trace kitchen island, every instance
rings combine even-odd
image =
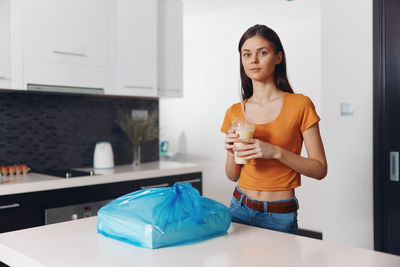
[[[227,267],[272,266],[276,267],[283,266],[332,267],[336,266],[391,267],[400,266],[400,257],[375,251],[346,246],[289,234],[233,223],[226,235],[193,244],[162,248],[154,250],[143,248],[102,236],[96,232],[97,217],[83,219],[0,234],[0,260],[11,266],[125,266],[164,266],[178,266],[187,267],[206,266]]]

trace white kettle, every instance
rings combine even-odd
[[[97,142],[94,151],[93,161],[93,165],[94,169],[109,169],[114,168],[114,159],[112,147],[110,143],[106,142],[102,141],[104,142]]]

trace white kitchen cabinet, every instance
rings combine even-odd
[[[0,0],[0,89],[22,89],[23,74],[22,65],[22,15],[20,11],[21,9],[21,2],[18,0]]]
[[[107,0],[22,0],[23,32],[23,61],[24,87],[31,83],[71,86],[106,87],[107,57],[107,14]]]
[[[104,88],[106,94],[115,95],[154,97],[182,97],[183,69],[182,18],[182,0],[12,0],[0,0],[0,32],[2,41],[0,45],[0,88],[27,89],[27,84],[37,84],[82,87]]]
[[[183,9],[181,0],[158,0],[158,15],[158,91],[159,97],[183,97]]]
[[[112,41],[111,58],[110,62],[114,65],[111,75],[111,81],[110,90],[105,92],[110,94],[136,96],[157,97],[157,0],[117,0],[114,7],[109,9],[113,12],[110,17],[115,19],[114,32],[111,37]]]
[[[1,38],[0,45],[0,88],[10,88],[11,84],[11,73],[10,50],[10,0],[0,0],[0,34]]]
[[[99,88],[103,89],[107,83],[107,68],[103,67],[90,66],[82,64],[67,64],[55,62],[25,59],[24,62],[24,79],[27,84],[38,84],[62,86],[67,86],[83,88],[92,88],[94,92],[101,92],[101,90],[94,90]]]

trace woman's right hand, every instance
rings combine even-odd
[[[233,154],[234,153],[232,149],[233,149],[234,143],[237,139],[239,136],[233,129],[229,129],[228,132],[228,133],[225,138],[225,148],[228,152]]]

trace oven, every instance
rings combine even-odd
[[[66,206],[45,209],[45,225],[49,224],[62,222],[95,216],[96,216],[100,208],[111,202],[113,199],[105,200],[87,203],[78,204]]]

